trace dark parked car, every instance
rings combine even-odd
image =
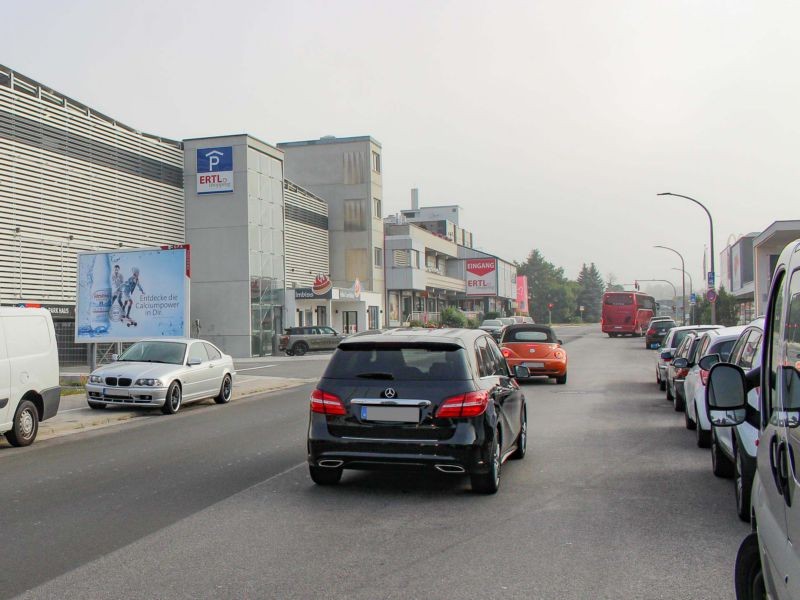
[[[281,336],[279,343],[279,350],[284,352],[289,356],[297,355],[302,356],[310,351],[331,350],[335,349],[338,345],[346,336],[327,326],[307,326],[305,327],[292,327],[287,329],[285,335]]]
[[[645,347],[649,349],[654,349],[659,348],[670,329],[676,327],[676,322],[670,318],[665,318],[657,317],[652,319],[646,331],[645,338]]]
[[[481,330],[441,329],[436,330],[398,329],[376,334],[350,338],[340,343],[316,389],[312,392],[308,442],[308,459],[311,478],[318,484],[335,484],[341,479],[343,469],[429,469],[452,474],[469,474],[474,491],[493,494],[499,488],[501,465],[508,458],[523,458],[526,452],[527,424],[525,398],[512,376],[497,344],[489,334]],[[519,367],[515,374],[523,377],[528,375],[526,367]]]
[[[491,334],[494,339],[499,342],[502,336],[503,331],[506,326],[501,319],[489,319],[482,322],[479,328],[484,331]]]

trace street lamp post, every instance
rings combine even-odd
[[[684,195],[666,192],[668,193],[659,193],[658,196],[671,196],[684,198],[700,206],[708,216],[710,228],[710,272],[714,278],[714,284],[712,287],[716,287],[714,260],[714,244],[713,219],[709,211],[702,203],[695,199]],[[711,302],[711,325],[716,324],[716,317],[715,302]]]
[[[674,249],[673,248],[661,245],[657,245],[653,247],[667,250],[672,252],[678,255],[681,261],[681,270],[683,274],[682,279],[682,324],[686,326],[686,305],[685,282],[685,266],[684,259],[681,253]]]
[[[693,280],[690,273],[682,269],[676,267],[671,270],[681,270],[685,276],[689,277],[690,283],[690,300],[693,294]],[[694,306],[690,301],[690,318],[691,324],[695,324],[694,313]]]

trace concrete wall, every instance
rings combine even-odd
[[[184,140],[185,201],[186,205],[186,240],[191,246],[191,260],[192,264],[190,317],[193,324],[198,320],[200,326],[199,335],[213,342],[234,357],[248,357],[252,354],[254,326],[251,322],[251,282],[254,271],[262,269],[262,264],[275,265],[283,288],[283,206],[282,155],[277,149],[246,135]],[[204,147],[233,146],[234,192],[198,195],[196,185],[196,150]],[[276,210],[270,212],[270,227],[264,228],[260,225],[262,196],[269,197]],[[262,228],[270,241],[270,254],[265,261],[261,252],[251,252],[254,240],[261,240]],[[265,170],[276,176],[260,175]],[[254,328],[260,329],[260,317]]]

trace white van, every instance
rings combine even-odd
[[[710,368],[706,393],[707,415],[715,428],[736,426],[748,420],[758,424],[759,436],[755,473],[750,497],[752,533],[742,542],[736,559],[735,574],[736,593],[738,600],[769,597],[774,600],[800,599],[800,240],[795,240],[782,251],[773,275],[768,300],[761,347],[761,367],[745,372],[740,366],[728,363],[719,363]],[[760,386],[759,409],[755,411],[747,400],[748,391]]]
[[[44,309],[18,308],[0,308],[0,434],[4,433],[8,441],[15,446],[28,446],[35,440],[40,422],[56,415],[60,404],[59,364],[55,332],[50,313]]]

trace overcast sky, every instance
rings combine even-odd
[[[575,278],[582,262],[592,262],[624,283],[640,278],[680,279],[677,257],[652,245],[669,245],[683,253],[696,284],[702,277],[702,256],[709,237],[705,214],[689,201],[656,199],[656,192],[673,191],[704,201],[715,217],[717,251],[731,235],[761,230],[775,220],[797,218],[800,99],[798,26],[800,3],[764,1],[478,1],[221,1],[4,1],[0,62],[141,130],[176,139],[244,131],[271,143],[335,136],[371,135],[382,143],[385,213],[410,207],[410,187],[419,186],[421,204],[460,204],[479,247],[510,260],[523,260],[534,247]]]

